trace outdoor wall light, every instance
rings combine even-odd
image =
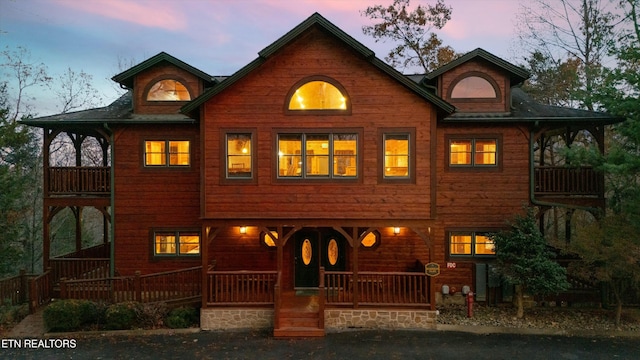
[[[246,234],[247,232],[247,227],[245,226],[241,226],[239,229],[240,234]]]
[[[442,293],[443,295],[447,295],[449,294],[449,290],[450,290],[448,285],[444,284],[446,285],[442,285]]]
[[[395,227],[393,228],[393,232],[396,236],[397,235],[400,233],[400,227]]]
[[[462,294],[466,296],[470,291],[470,287],[468,285],[464,285],[462,288]]]

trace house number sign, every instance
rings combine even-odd
[[[440,274],[440,268],[438,264],[436,263],[429,263],[425,265],[425,274],[428,276],[436,276]]]

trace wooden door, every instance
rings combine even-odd
[[[319,247],[320,233],[317,231],[302,231],[295,235],[295,288],[304,288],[319,287],[319,258],[320,260]]]

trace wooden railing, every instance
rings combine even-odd
[[[325,300],[327,305],[350,305],[357,307],[361,305],[370,306],[397,306],[430,307],[430,293],[428,277],[423,273],[415,272],[359,272],[356,278],[352,272],[325,272]]]
[[[40,307],[50,302],[53,294],[53,290],[52,273],[51,269],[49,269],[40,275],[30,279],[29,284],[29,311],[33,314]]]
[[[27,275],[25,270],[21,270],[19,275],[3,279],[0,280],[0,305],[8,305],[13,306],[21,304],[25,302],[27,298],[26,299],[28,288],[28,283],[31,276]]]
[[[57,257],[58,258],[109,258],[110,254],[110,243],[105,243],[97,245],[64,255]]]
[[[55,283],[59,282],[61,278],[72,279],[93,279],[109,277],[110,260],[107,258],[55,258],[49,260],[49,265],[52,270],[52,281]]]
[[[202,294],[201,285],[202,266],[146,275],[142,275],[138,272],[135,276],[94,279],[62,280],[60,284],[60,298],[65,299],[80,299],[96,301],[105,301],[115,303],[127,301],[134,301],[146,303],[152,303],[161,302],[178,304],[195,302],[200,302]]]
[[[604,190],[604,179],[602,175],[590,167],[579,167],[575,168],[547,166],[534,167],[535,195],[568,195],[597,196],[602,195]]]
[[[50,167],[48,170],[48,194],[107,194],[111,192],[110,183],[110,167]]]
[[[275,301],[275,286],[277,279],[277,271],[209,271],[207,274],[207,281],[208,287],[206,290],[206,306],[252,305],[273,305]]]

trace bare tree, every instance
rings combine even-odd
[[[380,5],[372,6],[361,12],[362,15],[374,20],[380,20],[378,24],[363,26],[363,33],[373,37],[376,42],[388,40],[398,43],[388,54],[385,58],[393,67],[405,69],[412,67],[419,67],[427,73],[459,56],[451,47],[442,45],[442,41],[432,31],[443,27],[451,17],[452,9],[444,4],[444,0],[437,0],[435,5],[417,6],[413,11],[409,11],[410,0],[394,0],[393,4],[387,7]]]
[[[69,67],[65,72],[53,78],[53,81],[49,82],[48,86],[60,102],[59,108],[60,113],[66,113],[72,111],[90,108],[100,105],[103,101],[102,97],[93,84],[93,76],[81,70],[77,72],[73,70]]]

